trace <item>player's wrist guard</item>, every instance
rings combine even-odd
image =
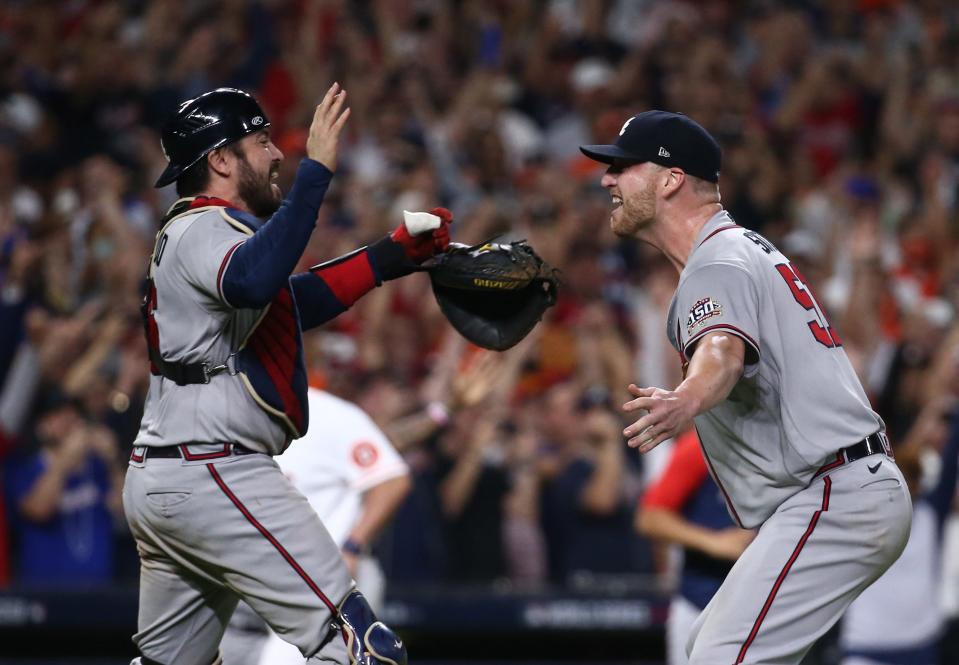
[[[364,550],[363,546],[359,542],[352,538],[348,538],[341,546],[341,550],[346,553],[356,556],[360,556]]]
[[[402,277],[416,271],[419,266],[409,259],[402,245],[394,241],[391,236],[387,236],[371,244],[366,248],[376,276],[379,282],[387,281]]]

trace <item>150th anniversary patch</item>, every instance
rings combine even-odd
[[[704,324],[708,319],[722,315],[723,311],[722,304],[710,297],[706,297],[696,302],[691,308],[688,315],[686,323],[687,329],[687,334],[691,334],[695,329]]]

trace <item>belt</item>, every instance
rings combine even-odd
[[[870,435],[861,441],[838,451],[835,459],[819,468],[814,477],[850,462],[872,455],[881,453],[894,458],[886,433],[880,431]]]
[[[197,461],[222,458],[237,455],[259,454],[258,452],[247,448],[239,444],[224,443],[222,449],[199,453],[190,451],[189,446],[194,444],[184,444],[169,446],[135,446],[131,454],[131,459],[136,462],[141,462],[149,458],[177,458],[189,461]],[[143,452],[138,455],[138,449]],[[207,444],[195,444],[198,445],[209,445]]]
[[[173,381],[180,386],[198,384],[209,384],[212,376],[225,372],[235,376],[238,372],[235,362],[236,353],[231,353],[223,363],[215,365],[208,362],[196,363],[184,363],[167,361],[162,358],[157,351],[150,349],[150,359],[161,375],[169,380]]]

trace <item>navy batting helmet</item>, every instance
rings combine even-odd
[[[155,187],[162,187],[175,181],[190,167],[213,150],[235,141],[246,135],[269,126],[270,122],[257,102],[249,93],[233,88],[218,88],[182,103],[174,116],[164,126],[161,135],[161,145],[169,164],[155,183]]]

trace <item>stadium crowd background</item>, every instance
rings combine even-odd
[[[641,459],[622,445],[620,406],[627,384],[676,385],[680,366],[664,337],[663,320],[676,278],[672,267],[645,247],[617,240],[608,230],[609,196],[598,184],[601,171],[578,153],[577,145],[610,141],[631,114],[651,107],[683,111],[710,129],[723,144],[722,201],[739,223],[762,233],[792,257],[821,299],[899,451],[933,461],[951,427],[959,386],[959,8],[949,1],[815,0],[788,2],[677,2],[670,0],[367,1],[9,0],[0,6],[0,492],[0,586],[122,584],[136,579],[136,555],[122,518],[118,491],[149,377],[138,308],[141,283],[159,219],[175,198],[173,188],[151,188],[164,163],[158,125],[182,100],[223,84],[254,92],[272,120],[274,140],[286,156],[280,180],[289,188],[315,102],[333,79],[348,89],[352,113],[341,146],[341,164],[302,265],[311,265],[372,241],[397,224],[403,211],[445,205],[455,212],[454,241],[527,238],[565,277],[562,299],[527,341],[501,356],[466,348],[439,313],[425,277],[412,277],[376,290],[347,313],[306,338],[311,383],[358,402],[388,431],[414,470],[416,485],[379,551],[392,582],[594,586],[603,582],[666,571],[659,550],[634,532],[635,506],[666,451]]]

